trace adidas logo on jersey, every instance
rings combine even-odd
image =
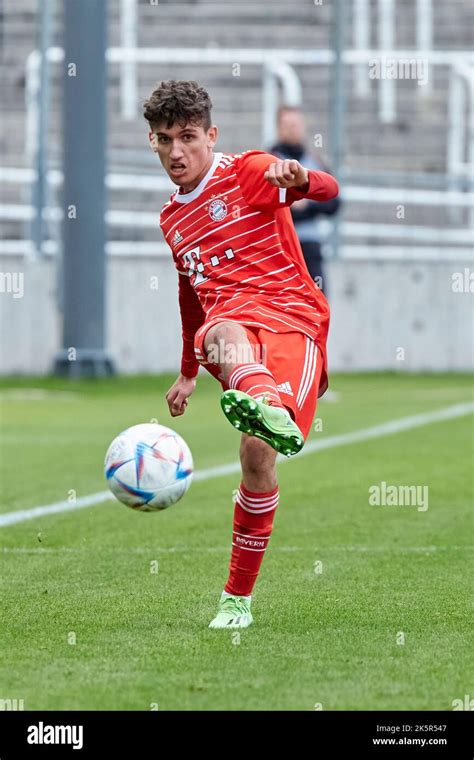
[[[178,230],[177,228],[173,237],[172,244],[174,246],[183,241],[184,238],[181,235]]]
[[[277,386],[278,391],[293,396],[293,391],[291,385],[289,381],[284,382],[278,385]]]

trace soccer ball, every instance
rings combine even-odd
[[[158,424],[148,423],[133,426],[123,431],[112,442],[105,456],[105,475],[110,489],[117,499],[129,507],[138,511],[147,512],[162,510],[177,502],[187,490],[191,482],[193,474],[193,461],[190,449],[180,435],[169,428]]]

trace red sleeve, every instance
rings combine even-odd
[[[240,158],[237,167],[237,174],[244,198],[249,205],[265,210],[283,208],[302,198],[318,201],[327,201],[337,197],[339,190],[338,183],[332,176],[322,171],[308,170],[309,178],[309,189],[302,191],[294,188],[282,189],[271,184],[265,179],[264,175],[270,165],[275,162],[281,160],[270,154],[258,151],[249,151]]]
[[[179,304],[181,316],[183,344],[181,366],[181,374],[186,377],[195,377],[198,373],[199,363],[195,357],[194,348],[194,337],[197,330],[203,323],[205,319],[205,315],[197,295],[194,290],[187,275],[178,273],[178,286]]]

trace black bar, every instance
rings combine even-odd
[[[449,758],[460,760],[471,760],[473,756],[473,714],[467,711],[371,712],[356,711],[312,712],[169,712],[165,711],[135,712],[45,712],[0,712],[0,760],[28,757],[156,757],[188,751],[194,755],[213,757],[216,753],[243,756],[263,753],[268,758],[268,749],[276,745],[279,753],[312,758],[353,757],[355,753],[362,758],[370,757]],[[45,743],[50,739],[61,740],[62,736],[71,743]],[[58,726],[70,727],[62,733],[57,731]],[[30,741],[43,739],[43,743],[28,743],[28,736]]]

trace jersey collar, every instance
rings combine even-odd
[[[196,188],[189,192],[180,194],[178,189],[175,195],[174,201],[185,204],[195,200],[201,194],[210,178],[214,173],[224,153],[220,152],[214,154],[214,159],[212,164],[207,173]]]

